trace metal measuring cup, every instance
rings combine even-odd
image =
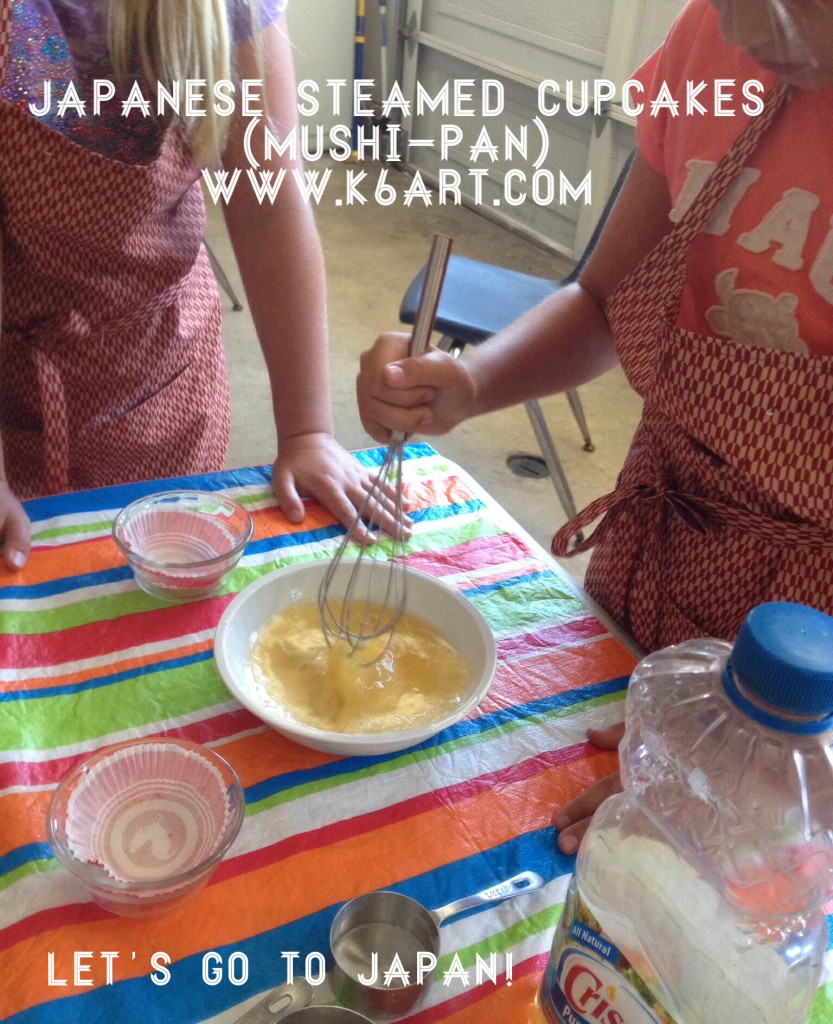
[[[287,1016],[280,1018],[280,1024],[374,1024],[368,1018],[353,1010],[338,1006],[328,1005],[330,1006],[312,1006],[292,1012]]]
[[[440,926],[448,919],[474,907],[492,904],[539,889],[545,884],[544,879],[534,872],[524,872],[489,888],[430,911],[411,898],[395,892],[383,890],[371,892],[352,899],[337,914],[330,930],[330,949],[335,963],[328,980],[339,1002],[378,1021],[400,1016],[408,1012],[420,998],[429,985],[440,949]],[[397,971],[400,965],[408,974],[408,984],[401,978],[394,978],[386,985],[384,975],[392,963]]]
[[[236,1020],[235,1024],[373,1024],[368,1018],[353,1010],[339,1006],[327,1005],[311,1005],[317,991],[304,978],[296,978],[293,982],[282,985],[273,990]]]

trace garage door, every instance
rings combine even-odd
[[[623,106],[622,86],[638,63],[656,47],[683,5],[682,0],[408,0],[398,17],[403,36],[399,81],[408,106],[399,147],[404,164],[433,187],[437,202],[464,203],[556,251],[576,257],[584,247],[617,172],[634,143],[633,119]]]

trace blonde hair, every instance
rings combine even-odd
[[[183,84],[188,80],[205,80],[207,95],[211,95],[215,83],[232,77],[232,38],[226,0],[108,0],[108,32],[110,53],[116,75],[127,76],[137,55],[143,73],[152,87],[160,85],[170,90],[177,81]],[[220,160],[229,125],[229,118],[217,112],[212,104],[206,103],[204,116],[181,114],[181,124],[196,159],[208,165]],[[258,0],[247,0],[254,36],[260,25]]]

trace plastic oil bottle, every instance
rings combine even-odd
[[[539,997],[544,1017],[553,1024],[804,1024],[818,981],[829,934],[821,905],[833,895],[833,619],[811,608],[780,602],[759,606],[748,615],[734,646],[715,640],[693,640],[643,658],[631,678],[626,704],[626,733],[619,751],[624,793],[604,801],[582,843]]]

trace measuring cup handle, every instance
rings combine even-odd
[[[443,924],[447,919],[474,907],[486,905],[503,901],[509,898],[531,892],[541,888],[545,885],[545,881],[538,873],[526,871],[473,895],[465,897],[432,911],[431,916],[438,925]]]
[[[286,983],[274,989],[236,1020],[233,1024],[276,1024],[291,1011],[305,1008],[313,1002],[315,991],[307,981],[299,978],[291,983]]]

